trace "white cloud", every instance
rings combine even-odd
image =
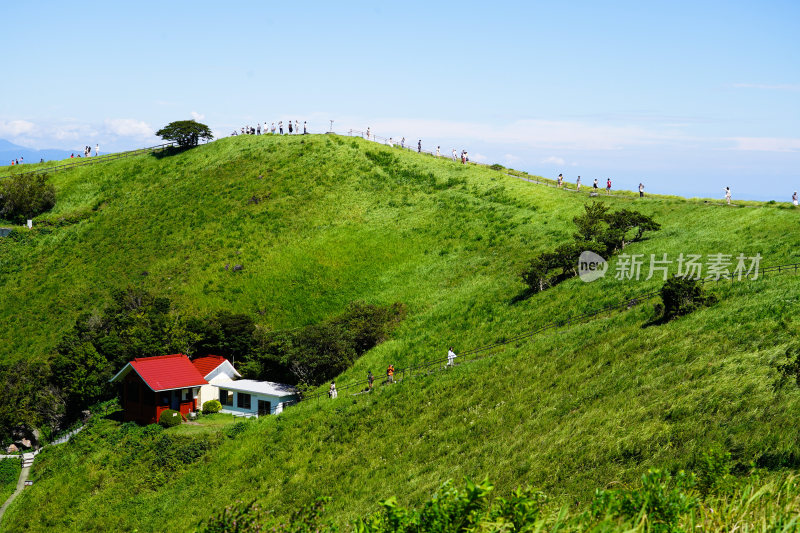
[[[192,110],[191,115],[194,121],[199,121],[205,118],[205,115],[199,113],[195,111],[193,111]]]
[[[543,164],[554,164],[560,166],[564,166],[567,162],[562,158],[554,156],[549,156],[549,157],[542,159],[541,162]]]
[[[45,135],[45,137],[51,137],[60,141],[66,140],[68,141],[81,139],[85,142],[87,138],[90,139],[95,138],[97,134],[97,130],[88,124],[71,123],[69,124],[63,124],[54,127],[50,135]]]
[[[733,150],[748,151],[783,152],[796,152],[800,151],[800,139],[794,138],[774,138],[740,137],[728,139],[736,144]]]
[[[747,88],[767,90],[777,90],[796,91],[800,91],[800,84],[771,84],[749,83],[737,83],[733,84],[733,88]]]
[[[475,153],[474,155],[468,155],[471,161],[479,162],[480,163],[484,163],[488,160],[487,156],[484,155],[479,153]]]
[[[123,137],[142,138],[148,138],[153,136],[153,130],[145,122],[133,119],[106,119],[105,126],[108,132]]]
[[[7,137],[16,137],[21,135],[30,134],[34,132],[36,128],[35,124],[31,122],[23,120],[14,120],[10,121],[0,121],[0,136]]]

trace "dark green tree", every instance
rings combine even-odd
[[[707,295],[703,289],[699,281],[694,279],[675,276],[665,282],[660,291],[663,304],[663,315],[662,320],[666,322],[680,316],[688,314],[699,308],[713,304],[717,299],[712,295]]]
[[[175,121],[170,123],[155,133],[163,139],[177,142],[180,147],[187,147],[196,146],[200,140],[213,140],[213,135],[210,129],[207,125],[191,120],[186,120],[182,121]]]
[[[48,178],[46,174],[35,175],[31,174],[16,174],[0,182],[0,218],[5,218],[13,222],[24,223],[26,219],[30,219],[51,209],[56,203],[55,189],[52,184],[48,183]]]

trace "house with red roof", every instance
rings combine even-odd
[[[121,399],[125,421],[134,421],[144,424],[157,423],[162,412],[168,409],[179,411],[183,417],[197,410],[200,388],[208,383],[196,366],[183,354],[136,358],[123,367],[110,381],[120,387]]]

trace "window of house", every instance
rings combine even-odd
[[[250,410],[251,406],[251,395],[249,394],[239,392],[237,396],[237,407]]]
[[[186,401],[190,400],[190,393],[191,389],[182,389],[181,392],[181,401]]]
[[[220,403],[224,406],[233,406],[233,393],[230,391],[224,389],[220,389]]]

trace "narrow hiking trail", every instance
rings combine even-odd
[[[41,451],[47,447],[62,444],[67,442],[75,435],[84,429],[85,424],[67,433],[58,439],[42,447],[37,450],[19,455],[0,455],[0,460],[5,459],[19,459],[23,462],[20,474],[15,490],[4,503],[0,507],[0,524],[1,526],[4,514],[10,505],[23,490],[29,477],[35,458]]]

